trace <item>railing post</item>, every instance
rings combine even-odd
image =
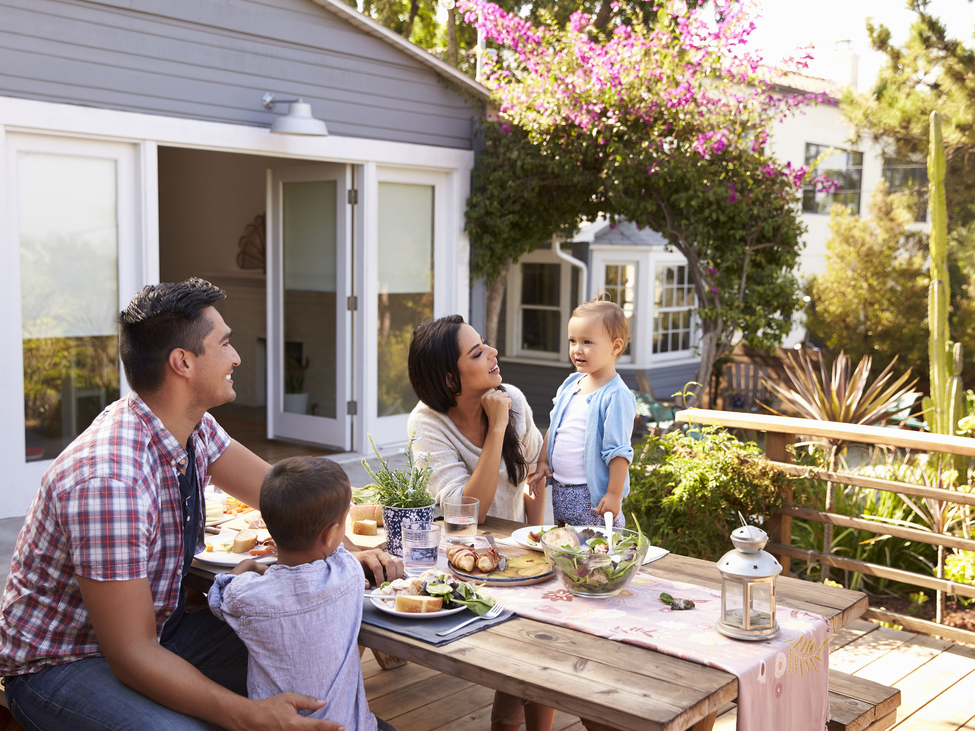
[[[785,463],[791,462],[791,456],[787,447],[795,442],[795,435],[771,432],[765,432],[765,455],[770,460]],[[791,546],[792,517],[779,512],[771,517],[768,532],[772,541],[787,546]],[[793,497],[791,482],[780,488],[783,505],[791,505]],[[790,576],[791,560],[788,556],[779,556],[779,560],[783,567],[783,576]]]

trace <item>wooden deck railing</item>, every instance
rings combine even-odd
[[[975,506],[975,494],[794,465],[787,447],[795,443],[798,436],[905,449],[914,451],[975,457],[975,439],[943,436],[905,430],[794,418],[700,409],[689,409],[677,413],[677,422],[702,425],[719,425],[727,428],[765,432],[765,455],[784,473],[797,477],[805,477],[840,484],[890,492],[965,506]],[[779,557],[787,574],[792,558],[959,596],[975,599],[975,586],[955,583],[942,577],[927,575],[834,555],[830,553],[799,549],[791,545],[792,519],[803,519],[948,548],[975,551],[975,540],[944,533],[938,533],[801,507],[793,504],[791,487],[783,489],[783,508],[769,523],[770,551]],[[975,632],[956,628],[871,607],[864,617],[898,624],[907,629],[970,643],[975,642]]]

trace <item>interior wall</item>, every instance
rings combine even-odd
[[[160,243],[160,281],[181,281],[194,276],[206,279],[225,291],[228,297],[216,306],[233,331],[232,343],[240,355],[241,363],[234,372],[236,406],[261,407],[266,404],[265,366],[266,310],[266,277],[260,269],[243,270],[236,265],[238,243],[248,224],[265,212],[267,169],[276,165],[301,165],[298,161],[262,156],[167,147],[158,150]]]

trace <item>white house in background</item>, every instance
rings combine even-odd
[[[143,285],[202,276],[228,291],[221,308],[243,362],[234,374],[238,401],[219,416],[267,420],[267,435],[362,452],[371,433],[381,445],[405,441],[406,418],[415,401],[406,373],[405,348],[416,321],[469,309],[469,259],[463,217],[473,162],[472,121],[488,98],[481,85],[337,0],[71,0],[0,0],[0,297],[5,325],[0,330],[0,453],[5,485],[0,517],[23,515],[53,457],[108,403],[128,391],[117,357],[115,315]],[[268,128],[294,109],[282,101],[271,111],[261,105],[266,92],[281,100],[302,98],[322,124],[313,136],[280,134]]]
[[[632,345],[621,361],[617,369],[631,387],[636,387],[635,371],[646,371],[657,398],[668,398],[693,378],[699,359],[696,350],[697,334],[692,314],[695,303],[683,256],[668,250],[662,235],[624,223],[614,229],[601,220],[587,226],[560,248],[543,248],[525,256],[510,269],[499,337],[502,346],[505,378],[524,388],[538,420],[546,420],[554,388],[572,369],[568,360],[565,327],[573,306],[603,290],[611,295],[631,318]],[[884,177],[896,190],[925,179],[924,165],[897,165],[884,160],[880,148],[865,141],[855,146],[850,142],[851,130],[836,104],[816,104],[777,125],[768,143],[778,159],[798,167],[810,163],[830,147],[835,151],[820,170],[839,182],[839,189],[831,195],[804,190],[802,220],[808,226],[797,274],[801,280],[824,271],[830,207],[833,202],[843,202],[865,217],[870,194]],[[779,84],[784,92],[829,93],[837,88],[838,82],[794,73]],[[856,55],[848,52],[836,61],[848,73],[841,81],[855,83]],[[790,348],[804,339],[806,331],[799,321],[783,345]]]

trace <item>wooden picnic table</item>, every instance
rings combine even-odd
[[[731,673],[643,648],[520,617],[439,647],[367,624],[360,626],[359,644],[447,674],[555,708],[580,717],[589,731],[710,731],[720,708],[738,697],[738,680]],[[865,594],[780,576],[777,583],[777,605],[817,613],[830,620],[834,632],[858,618],[868,608]],[[666,580],[687,582],[710,588],[720,588],[720,575],[714,563],[670,554],[640,569]],[[505,538],[524,524],[489,517],[479,532]],[[195,567],[192,571],[204,579],[206,571]]]
[[[628,731],[706,731],[712,728],[719,708],[736,699],[738,679],[730,673],[635,646],[532,620],[518,618],[439,647],[363,623],[358,641],[363,645],[457,677],[556,708],[580,717],[589,731],[616,729]],[[865,594],[789,578],[780,578],[777,583],[778,605],[818,613],[831,621],[834,631],[853,621],[868,608]],[[644,566],[642,570],[661,578],[720,589],[720,575],[714,563],[671,554]],[[524,524],[489,517],[479,532],[505,538]]]

